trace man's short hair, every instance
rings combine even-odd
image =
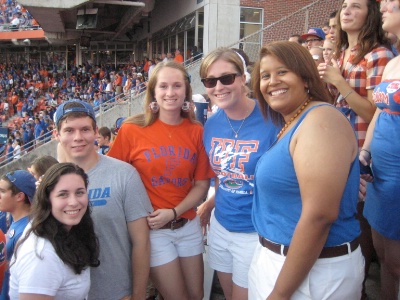
[[[336,10],[334,11],[330,14],[329,19],[335,18],[337,14],[338,11]]]
[[[64,121],[67,117],[80,118],[88,116],[93,119],[93,129],[96,130],[96,119],[95,114],[93,108],[89,103],[79,100],[74,100],[66,101],[59,106],[56,111],[54,115],[54,122],[57,126],[57,130],[60,131],[62,121]]]
[[[111,140],[111,130],[107,127],[103,127],[99,128],[98,132],[101,136],[105,138],[108,137],[109,141]]]

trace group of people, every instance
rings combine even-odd
[[[343,0],[336,16],[335,46],[332,59],[317,66],[310,51],[297,43],[286,41],[271,42],[263,46],[253,69],[251,86],[255,99],[250,99],[246,58],[239,50],[219,48],[207,54],[200,65],[200,76],[212,104],[219,107],[203,126],[195,118],[190,78],[182,64],[174,61],[159,62],[154,68],[147,86],[143,113],[125,119],[107,155],[99,155],[94,144],[98,133],[93,107],[85,101],[75,100],[62,103],[55,113],[56,137],[59,143],[58,163],[48,169],[41,179],[34,198],[13,172],[0,180],[0,210],[7,209],[3,194],[10,194],[27,207],[32,206],[30,218],[10,259],[10,298],[33,299],[45,295],[50,298],[105,299],[145,299],[149,277],[163,299],[203,299],[203,229],[209,226],[207,255],[211,267],[216,270],[226,299],[362,299],[366,255],[363,248],[364,228],[360,228],[359,200],[366,194],[364,213],[372,228],[372,238],[381,266],[381,299],[396,299],[399,291],[400,261],[399,203],[396,199],[399,174],[395,125],[399,118],[398,107],[400,88],[398,65],[400,59],[394,56],[382,30],[400,35],[400,1]],[[372,173],[360,175],[360,163],[372,166]],[[212,178],[215,192],[209,193]],[[365,193],[365,180],[370,182]],[[13,214],[14,222],[21,216]]]
[[[27,28],[32,29],[36,29],[40,27],[37,22],[27,10],[20,5],[20,4],[13,0],[0,0],[0,31],[18,31],[19,29],[23,29]]]

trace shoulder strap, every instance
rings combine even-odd
[[[300,119],[298,121],[292,129],[292,133],[291,135],[297,131],[297,129],[302,123],[304,119],[307,115],[310,112],[314,109],[318,107],[325,106],[329,106],[334,107],[331,104],[323,103],[314,106],[305,111],[303,115],[301,115]]]

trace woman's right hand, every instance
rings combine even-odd
[[[204,202],[197,208],[197,215],[199,216],[200,220],[200,224],[203,230],[203,233],[204,235],[207,229],[207,228],[210,224],[211,213],[214,207],[214,201],[210,200],[208,200]]]
[[[150,229],[158,229],[174,219],[174,213],[172,209],[156,209],[158,210],[154,211],[148,215],[147,219],[148,225]]]
[[[321,79],[326,83],[336,86],[338,82],[338,80],[343,79],[343,76],[341,74],[340,68],[335,59],[331,59],[331,63],[323,63],[319,64],[317,68]]]
[[[362,165],[366,166],[370,165],[371,161],[371,157],[370,152],[363,149],[360,152],[359,157],[359,161],[360,161]],[[361,174],[361,178],[368,182],[372,182],[373,180],[373,176],[369,174]]]

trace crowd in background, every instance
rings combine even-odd
[[[343,0],[338,11],[331,14],[327,23],[320,27],[311,27],[305,34],[293,34],[289,41],[273,42],[263,47],[254,68],[252,87],[248,82],[248,57],[242,52],[226,48],[217,49],[209,53],[202,62],[200,72],[211,105],[218,105],[217,112],[206,123],[204,129],[195,121],[189,76],[181,65],[183,59],[179,49],[175,51],[174,63],[171,52],[153,60],[148,59],[113,70],[107,66],[72,66],[68,80],[62,73],[48,72],[47,68],[4,66],[2,70],[2,93],[8,105],[7,115],[16,100],[13,114],[18,114],[19,101],[29,106],[32,99],[44,97],[44,109],[20,110],[21,123],[8,145],[14,155],[22,155],[25,128],[32,128],[41,136],[56,126],[67,161],[78,164],[93,177],[99,160],[92,152],[82,159],[70,149],[68,135],[61,130],[67,116],[56,116],[56,125],[52,122],[55,109],[69,98],[78,103],[70,109],[80,113],[84,107],[86,115],[78,115],[69,126],[79,131],[80,122],[94,125],[88,140],[98,154],[105,154],[131,164],[137,169],[154,211],[143,211],[151,243],[148,269],[156,287],[166,299],[202,299],[202,239],[200,226],[211,226],[209,260],[216,271],[227,299],[267,299],[277,298],[306,299],[331,297],[335,299],[367,299],[365,284],[375,249],[381,266],[381,299],[396,299],[399,292],[399,206],[396,195],[400,192],[396,184],[399,174],[398,151],[399,95],[398,48],[395,40],[383,30],[400,37],[400,1]],[[117,121],[116,127],[95,129],[94,111],[98,105],[120,94],[130,95],[146,91],[144,114]],[[193,207],[205,197],[209,179],[215,176],[217,191],[194,212]],[[120,133],[113,145],[111,131]],[[180,240],[170,233],[180,229]],[[251,87],[258,102],[250,98]]]
[[[87,63],[77,66],[71,65],[67,77],[65,72],[59,72],[56,65],[40,65],[22,64],[0,65],[0,121],[4,127],[10,127],[11,146],[16,142],[15,136],[19,131],[24,137],[19,140],[23,149],[25,145],[33,146],[32,140],[39,138],[43,141],[47,132],[52,132],[52,113],[48,116],[49,112],[53,112],[61,102],[73,99],[79,99],[89,103],[97,111],[100,105],[106,102],[113,103],[123,101],[128,97],[138,95],[146,90],[147,82],[154,67],[161,61],[175,60],[180,54],[179,48],[173,53],[161,54],[159,58],[139,60],[132,64],[125,65],[115,68],[110,65],[91,65]],[[13,155],[14,147],[9,146],[5,149],[9,162]]]
[[[0,16],[0,31],[14,31],[39,28],[39,24],[37,22],[27,10],[14,0],[1,0],[0,3],[1,7]]]

